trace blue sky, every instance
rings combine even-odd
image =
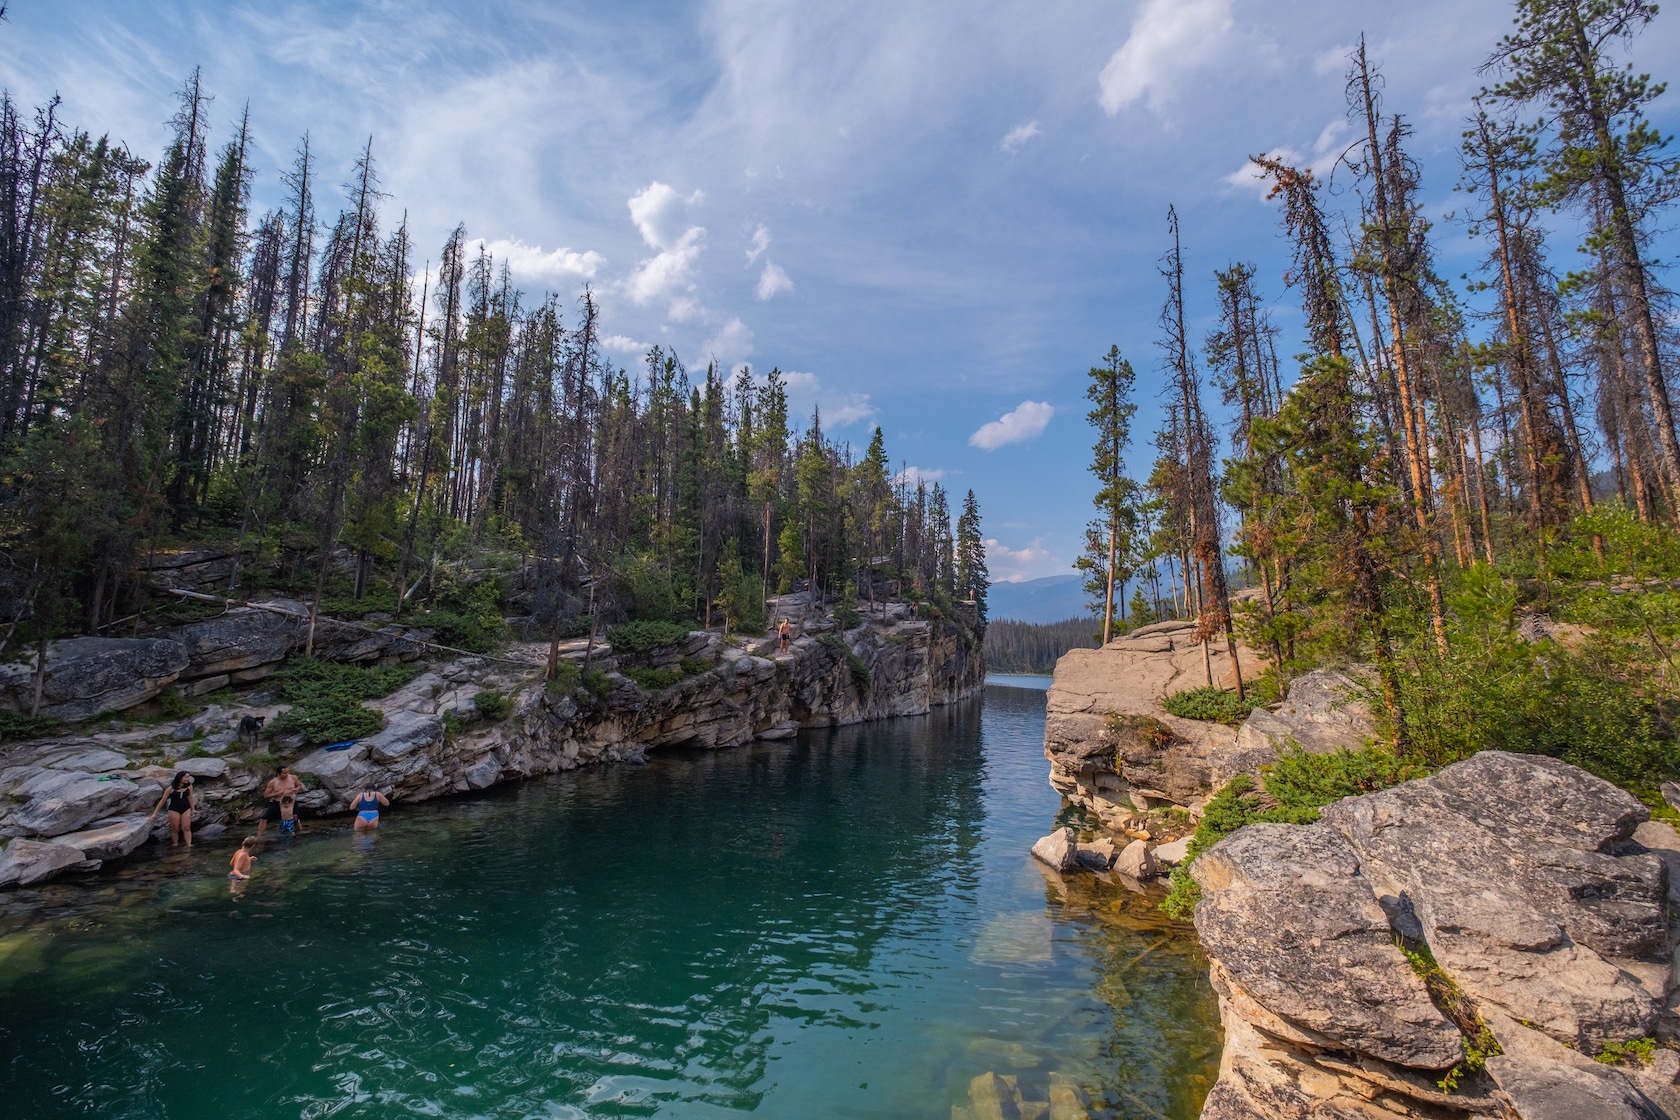
[[[587,280],[601,296],[605,331],[628,367],[650,342],[673,345],[692,370],[710,358],[790,371],[797,406],[821,405],[827,429],[861,443],[879,422],[894,459],[959,491],[973,487],[983,507],[994,579],[1065,573],[1090,510],[1084,372],[1115,342],[1140,372],[1135,467],[1146,472],[1162,379],[1155,341],[1168,203],[1179,208],[1195,336],[1212,329],[1213,269],[1251,260],[1292,354],[1301,335],[1275,211],[1241,172],[1249,153],[1286,151],[1326,171],[1351,138],[1342,97],[1347,54],[1362,31],[1387,80],[1386,106],[1409,117],[1433,213],[1453,210],[1457,139],[1482,62],[1512,18],[1505,0],[1174,0],[878,3],[724,0],[708,3],[192,3],[13,0],[0,34],[0,81],[26,105],[60,93],[66,122],[115,137],[155,160],[181,79],[200,64],[218,138],[227,138],[248,100],[257,144],[254,208],[279,201],[279,175],[307,129],[324,183],[342,183],[369,135],[393,219],[406,207],[424,262],[458,221],[510,263],[522,288],[576,294]],[[1680,77],[1680,16],[1663,15],[1638,42],[1632,60],[1663,78]],[[1460,225],[1440,227],[1441,271],[1457,277],[1482,256]],[[1671,132],[1678,114],[1670,95],[1655,116]],[[325,192],[317,207],[329,216],[341,201]],[[1553,258],[1571,267],[1571,246],[1558,243]]]

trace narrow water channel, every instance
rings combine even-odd
[[[995,684],[979,699],[931,714],[714,753],[655,755],[646,766],[587,769],[462,800],[395,808],[374,838],[325,822],[295,839],[267,839],[249,884],[232,888],[224,875],[231,847],[203,845],[190,856],[143,858],[105,876],[0,899],[0,1114],[21,1117],[598,1117],[949,1118],[978,1073],[1015,1074],[1027,1098],[1043,1100],[1051,1072],[1071,1075],[1094,1094],[1094,1116],[1190,1120],[1214,1077],[1220,1050],[1216,1007],[1194,938],[1156,913],[1154,899],[1081,879],[1052,883],[1026,853],[1059,813],[1041,755],[1045,693]]]

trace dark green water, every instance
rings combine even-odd
[[[1148,899],[1081,880],[1058,889],[1026,854],[1059,811],[1041,757],[1044,693],[992,686],[982,699],[928,715],[708,754],[657,757],[646,766],[588,769],[466,800],[394,809],[376,838],[354,837],[340,824],[265,846],[249,885],[229,888],[226,845],[204,845],[189,857],[139,860],[119,874],[38,892],[46,911],[0,916],[0,1114],[21,1117],[714,1117],[718,1116],[947,1118],[977,1073],[1017,1074],[1028,1097],[1042,1100],[1050,1071],[1072,1074],[1096,1094],[1100,1116],[1193,1118],[1217,1067],[1217,1012],[1194,940],[1164,923]]]

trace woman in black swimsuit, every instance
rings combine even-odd
[[[148,821],[154,819],[167,804],[169,828],[172,846],[181,838],[188,847],[192,845],[191,822],[196,806],[196,796],[193,789],[193,778],[187,771],[180,771],[175,774],[170,784],[149,816]]]

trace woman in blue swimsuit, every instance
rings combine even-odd
[[[360,793],[353,806],[356,814],[353,824],[353,831],[360,831],[377,829],[379,822],[379,811],[381,807],[388,807],[390,803],[385,795],[376,790],[368,789]]]

